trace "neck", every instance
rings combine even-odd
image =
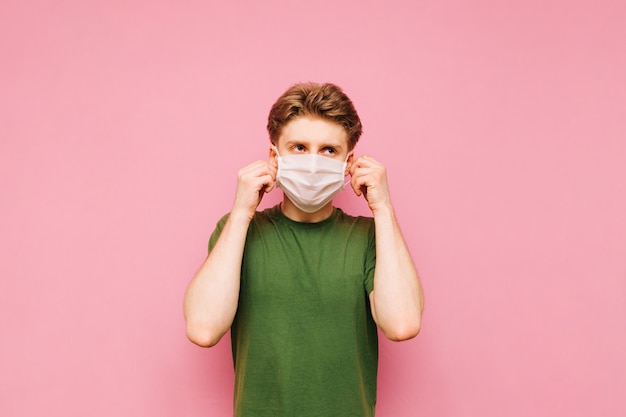
[[[312,213],[308,213],[301,210],[297,207],[286,197],[284,197],[281,207],[283,214],[290,219],[298,222],[307,223],[316,223],[324,220],[331,216],[332,212],[333,212],[332,201],[317,211]]]

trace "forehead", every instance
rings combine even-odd
[[[304,116],[300,116],[288,122],[282,129],[279,141],[302,142],[341,146],[347,146],[348,142],[348,135],[344,128],[339,124],[329,120],[317,117]]]

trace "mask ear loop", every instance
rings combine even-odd
[[[352,156],[354,152],[355,151],[350,151],[352,152],[349,152],[344,161],[344,167],[343,169],[344,173],[347,168],[347,162],[351,154]],[[347,180],[343,185],[343,188],[350,184],[351,180]]]
[[[276,146],[274,145],[273,144],[271,148],[274,150],[277,158],[277,169],[276,178],[275,183],[276,181],[276,187],[281,188],[282,188],[280,181],[280,180],[282,173],[282,168],[281,157]]]

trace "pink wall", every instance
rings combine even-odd
[[[379,417],[437,416],[446,417],[588,416],[619,417],[626,415],[626,127],[626,9],[621,1],[454,1],[337,2],[259,1],[7,1],[0,4],[0,313],[0,415],[4,417],[227,416],[231,409],[232,372],[227,339],[211,350],[199,349],[185,340],[181,302],[186,285],[205,256],[207,239],[217,219],[231,207],[237,168],[268,153],[265,120],[270,104],[287,86],[298,81],[331,81],[343,86],[358,107],[367,130],[357,151],[370,154],[387,164],[396,208],[425,285],[427,305],[422,334],[415,340],[400,344],[381,342]],[[337,203],[353,213],[366,213],[365,203],[346,193]],[[279,200],[276,192],[263,205]]]

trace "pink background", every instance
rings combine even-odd
[[[356,153],[368,153],[387,165],[396,212],[423,279],[427,301],[422,333],[414,340],[400,344],[381,341],[378,417],[626,416],[626,86],[626,8],[622,1],[315,1],[4,1],[0,7],[0,304],[0,415],[4,417],[75,416],[229,416],[233,378],[228,339],[207,351],[186,341],[181,302],[186,285],[204,258],[208,237],[219,217],[231,208],[237,168],[268,154],[265,120],[271,103],[293,82],[330,80],[342,86],[355,102],[366,128]],[[336,203],[352,213],[367,214],[365,202],[345,192]],[[278,191],[262,202],[265,207],[280,200]]]

